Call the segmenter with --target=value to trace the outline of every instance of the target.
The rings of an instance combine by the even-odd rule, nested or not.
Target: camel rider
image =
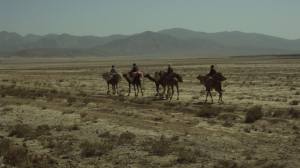
[[[172,74],[173,72],[173,67],[172,69],[171,64],[169,64],[167,70],[167,74]]]
[[[113,74],[117,74],[117,72],[114,65],[112,65],[110,73]]]
[[[111,66],[110,74],[110,78],[111,80],[114,76],[114,75],[118,74],[116,70],[114,65]]]
[[[221,87],[222,87],[221,83],[222,82],[217,79],[213,77],[217,74],[217,73],[215,69],[214,70],[214,65],[211,65],[210,70],[210,72],[206,75],[211,78],[212,78],[216,81],[219,86],[221,91],[223,91]]]
[[[130,72],[130,76],[133,76],[136,72],[137,74],[139,70],[137,65],[135,64],[137,63],[133,63],[133,64],[132,68]]]
[[[210,70],[210,71],[207,75],[208,77],[212,77],[217,73],[215,69],[214,70],[214,65],[211,65]]]

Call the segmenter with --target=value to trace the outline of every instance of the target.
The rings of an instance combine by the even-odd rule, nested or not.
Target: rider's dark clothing
[[[173,68],[169,67],[168,66],[167,73],[169,74],[173,73]]]
[[[213,69],[210,69],[210,73],[209,71],[208,76],[211,76],[212,77],[217,73],[215,69],[211,68]]]

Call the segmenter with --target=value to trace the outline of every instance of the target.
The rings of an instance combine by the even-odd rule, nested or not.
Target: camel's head
[[[123,73],[122,75],[123,77],[127,77],[129,75],[127,73]]]
[[[199,75],[198,74],[197,79],[201,81],[199,82],[202,84],[206,83],[205,82],[206,77],[201,75]]]
[[[183,82],[183,79],[181,75],[177,74],[175,74],[175,75],[179,82]]]

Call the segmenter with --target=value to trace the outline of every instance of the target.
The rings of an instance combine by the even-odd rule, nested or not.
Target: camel
[[[105,74],[104,72],[102,76],[103,78],[107,83],[108,91],[107,89],[107,94],[110,94],[110,84],[112,87],[113,93],[114,95],[119,93],[118,89],[118,85],[122,78],[120,74],[111,74],[110,72],[106,72]]]
[[[145,77],[146,78],[150,79],[149,80],[154,82],[156,87],[156,92],[155,96],[159,96],[160,95],[159,90],[159,86],[161,85],[164,89],[166,85],[165,84],[162,79],[161,73],[163,72],[156,72],[155,71],[154,76],[153,78],[150,74],[146,74]]]
[[[179,100],[179,87],[178,82],[182,82],[182,77],[176,73],[168,74],[166,72],[162,71],[158,72],[155,72],[154,78],[153,76],[152,78],[150,74],[146,74],[145,77],[154,82],[156,86],[156,96],[160,95],[163,97],[165,96],[166,88],[167,86],[167,93],[166,98],[172,100],[174,93],[174,86],[176,87],[177,91],[177,100]],[[163,91],[161,95],[159,92],[159,88],[160,84],[163,88]]]
[[[171,101],[173,97],[174,93],[174,86],[176,87],[177,95],[177,100],[179,100],[179,82],[183,82],[182,78],[179,74],[173,73],[172,74],[166,75],[165,76],[163,79],[164,80],[167,87],[167,94],[166,98],[170,100]],[[165,87],[163,93],[164,94],[165,92]]]
[[[197,78],[199,81],[200,79],[200,83],[204,85],[206,89],[206,97],[205,102],[206,104],[208,95],[210,95],[212,103],[213,103],[213,99],[212,97],[211,90],[213,89],[217,91],[219,95],[219,99],[218,101],[219,103],[223,103],[222,96],[221,82],[226,80],[226,78],[220,73],[218,73],[212,77],[199,75]]]
[[[129,72],[128,74],[124,73],[123,76],[126,80],[128,83],[129,88],[128,92],[128,96],[130,96],[131,90],[131,85],[133,85],[135,94],[135,96],[139,96],[138,95],[140,91],[143,97],[142,81],[143,75],[142,73],[136,73],[135,72],[134,77],[130,76]]]

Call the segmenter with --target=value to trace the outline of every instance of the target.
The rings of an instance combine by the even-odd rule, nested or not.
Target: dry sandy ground
[[[80,167],[84,168],[91,167],[142,167],[158,167],[249,168],[253,167],[266,168],[300,168],[300,59],[222,59],[137,60],[136,62],[144,72],[152,74],[156,71],[164,69],[168,63],[172,63],[175,71],[183,76],[184,83],[180,83],[180,100],[167,101],[154,98],[154,83],[146,79],[144,83],[145,93],[143,97],[126,96],[128,87],[125,79],[121,83],[121,94],[117,96],[111,95],[106,95],[106,84],[101,77],[102,73],[109,71],[110,65],[115,64],[120,72],[127,72],[133,60],[66,59],[36,60],[3,59],[0,63],[0,167]],[[203,104],[205,92],[203,87],[196,78],[198,74],[206,74],[211,63],[216,64],[217,70],[222,72],[228,79],[224,82],[224,104]],[[213,98],[217,101],[217,94]]]

